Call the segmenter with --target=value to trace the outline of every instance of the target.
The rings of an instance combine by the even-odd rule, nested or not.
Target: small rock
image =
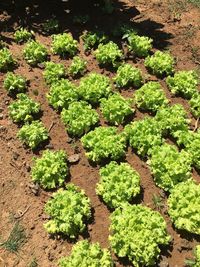
[[[36,229],[35,228],[35,225],[34,224],[29,228],[32,230]]]
[[[45,64],[43,63],[39,63],[37,64],[39,68],[44,69],[45,68]]]
[[[28,173],[29,172],[31,171],[31,168],[29,164],[27,163],[25,163],[25,167]]]
[[[160,262],[159,267],[169,267],[169,262],[168,264],[167,260],[163,260],[165,261]]]
[[[66,141],[68,143],[70,143],[74,140],[72,138],[68,137]]]
[[[72,155],[68,157],[68,161],[71,163],[75,163],[79,161],[80,159],[80,154],[75,154],[73,155]]]
[[[19,154],[17,152],[13,152],[13,159],[16,160],[19,158]]]
[[[55,242],[52,246],[52,249],[56,250],[55,249],[57,248],[57,244]]]
[[[5,131],[6,129],[6,127],[4,126],[0,126],[0,131]]]
[[[49,220],[51,217],[50,216],[46,214],[42,214],[41,218],[44,220]]]
[[[38,184],[30,183],[28,185],[32,193],[37,196],[39,195],[40,188]]]
[[[48,258],[51,262],[52,261],[54,260],[54,256],[51,250],[48,252]]]
[[[0,114],[0,119],[1,121],[4,117],[4,115],[2,114]]]
[[[51,144],[49,144],[45,146],[47,147],[45,148],[50,149],[54,149],[54,146]]]

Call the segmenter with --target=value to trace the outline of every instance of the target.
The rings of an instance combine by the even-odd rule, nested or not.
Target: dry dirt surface
[[[39,157],[44,149],[64,149],[69,156],[79,153],[80,161],[70,165],[70,178],[66,182],[70,181],[84,189],[86,194],[91,200],[94,211],[94,220],[88,226],[88,232],[84,237],[80,235],[79,239],[87,238],[94,242],[98,241],[103,247],[109,247],[108,237],[109,233],[109,211],[105,204],[101,202],[95,192],[95,188],[99,178],[98,170],[100,166],[91,166],[86,157],[80,141],[69,137],[60,119],[60,115],[50,107],[45,96],[49,89],[46,85],[43,77],[41,68],[32,68],[23,60],[22,53],[23,45],[16,44],[13,39],[13,33],[19,25],[27,26],[35,32],[36,38],[50,50],[51,42],[51,37],[42,33],[41,24],[54,15],[60,21],[61,31],[70,31],[77,40],[84,29],[91,30],[96,25],[110,36],[114,25],[119,21],[131,24],[139,29],[141,33],[154,38],[154,49],[169,49],[176,59],[176,70],[188,70],[195,69],[200,71],[200,9],[192,5],[184,4],[186,1],[122,1],[115,1],[115,9],[112,15],[103,14],[98,8],[84,1],[78,1],[64,2],[60,4],[56,1],[32,1],[24,7],[21,0],[18,5],[0,3],[0,24],[2,38],[8,45],[14,56],[18,61],[19,65],[14,72],[24,75],[30,82],[28,89],[28,95],[41,103],[43,113],[41,119],[47,128],[51,127],[49,143],[35,153],[23,146],[16,136],[19,126],[10,120],[8,114],[8,106],[12,101],[3,87],[4,73],[0,73],[0,235],[1,241],[7,239],[14,225],[17,221],[25,228],[26,240],[17,254],[11,253],[0,247],[0,267],[26,267],[31,266],[54,267],[61,256],[69,255],[73,244],[64,238],[50,237],[44,229],[42,224],[49,218],[44,212],[44,206],[52,193],[35,187],[31,182],[30,172],[33,156]],[[166,197],[160,189],[156,187],[147,165],[129,148],[126,154],[126,159],[140,174],[143,194],[138,201],[156,210],[152,199],[154,194],[163,196],[164,207],[160,211],[167,223],[168,231],[173,238],[171,246],[162,250],[160,260],[156,266],[183,267],[185,259],[192,257],[192,251],[194,247],[200,240],[195,236],[179,232],[174,229],[166,210]],[[84,54],[82,43],[80,42],[80,55],[88,61],[87,66],[88,72],[93,71],[104,74],[111,78],[114,76],[114,72],[99,68],[93,56]],[[173,97],[166,87],[165,80],[160,80],[171,103],[181,103],[186,109],[191,120],[191,128],[195,127],[195,120],[190,113],[187,101],[179,97]],[[72,23],[73,15],[90,14],[90,21],[84,25],[77,25]],[[130,63],[141,68],[144,74],[147,73],[142,59],[133,60],[129,59]],[[66,67],[70,65],[71,59],[61,59],[57,56],[51,55],[51,60],[63,63]],[[117,266],[131,266],[128,262],[120,260],[113,255]],[[122,89],[121,94],[125,96],[132,96],[134,89],[130,87],[127,91]],[[135,120],[142,118],[145,114],[136,110]],[[194,169],[193,174],[194,178],[200,182],[200,177]],[[150,76],[149,80],[156,80],[156,76]],[[119,39],[113,38],[114,42],[120,43]],[[104,121],[101,117],[101,124],[105,125]],[[74,80],[77,85],[80,80]]]

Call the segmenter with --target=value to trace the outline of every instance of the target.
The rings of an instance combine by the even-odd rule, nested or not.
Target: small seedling
[[[26,238],[25,230],[24,229],[22,225],[18,222],[16,222],[13,227],[8,238],[5,242],[1,243],[0,242],[0,246],[7,250],[8,251],[13,253],[17,253],[20,248],[24,242]]]

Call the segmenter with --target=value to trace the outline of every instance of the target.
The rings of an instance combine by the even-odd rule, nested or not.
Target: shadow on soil
[[[20,0],[18,1],[12,0],[0,2],[0,27],[2,28],[2,32],[6,31],[12,33],[17,27],[22,26],[39,33],[42,33],[42,24],[49,19],[54,17],[59,21],[60,27],[60,32],[66,31],[70,31],[77,40],[85,29],[94,31],[95,29],[102,30],[108,35],[110,36],[113,41],[118,42],[119,38],[113,36],[113,28],[119,23],[124,23],[139,30],[139,34],[151,37],[155,40],[154,47],[160,49],[165,49],[170,43],[170,39],[174,37],[170,34],[162,30],[164,25],[149,19],[144,19],[139,21],[135,20],[136,16],[140,18],[140,13],[136,7],[131,7],[119,1],[114,1],[114,11],[112,15],[104,13],[101,8],[101,1],[87,0],[82,1],[74,0],[69,1],[49,0],[42,1],[38,0],[28,1],[30,0]],[[90,18],[88,22],[82,25],[73,23],[74,16],[84,15],[88,14]],[[6,37],[2,36],[3,41],[9,43],[12,41],[12,37]]]

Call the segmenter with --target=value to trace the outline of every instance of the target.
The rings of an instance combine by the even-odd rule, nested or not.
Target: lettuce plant
[[[181,95],[186,98],[190,98],[194,95],[193,94],[197,93],[198,83],[198,78],[196,72],[192,71],[180,71],[176,73],[175,73],[174,77],[171,76],[167,77],[166,82],[168,86],[168,87],[172,93],[172,94],[177,95],[181,94]]]
[[[71,253],[68,257],[64,257],[59,260],[58,265],[60,267],[79,267],[77,266],[86,267],[114,267],[114,263],[112,259],[110,251],[107,249],[102,249],[99,243],[90,243],[86,240],[82,240],[78,242],[73,246]]]
[[[95,162],[98,162],[104,159],[109,159],[116,160],[124,156],[125,154],[125,147],[126,149],[125,139],[122,134],[117,133],[118,129],[115,127],[105,127],[101,126],[103,127],[98,127],[88,133],[81,138],[81,139],[83,146],[87,152],[86,151],[86,156],[91,160]]]
[[[12,55],[8,48],[4,47],[5,48],[0,49],[0,71],[7,71],[15,64],[15,60],[14,60]]]
[[[198,234],[199,236],[200,232],[200,217],[199,213],[200,205],[200,186],[199,184],[197,185],[194,180],[191,179],[184,182],[177,184],[173,189],[168,199],[168,212],[172,221],[177,229],[185,230],[191,233]]]
[[[107,38],[103,32],[96,32],[98,31],[94,32],[86,31],[86,33],[85,31],[81,37],[82,41],[83,39],[83,46],[85,51],[89,51],[93,48],[97,46],[97,45],[101,43],[105,43],[107,40]]]
[[[131,64],[126,63],[122,65],[117,69],[116,77],[115,75],[114,79],[113,79],[117,87],[125,87],[133,85],[135,87],[139,87],[142,85],[143,81],[141,70],[131,65]]]
[[[75,56],[72,61],[70,67],[68,69],[68,73],[73,77],[79,74],[81,74],[81,75],[86,71],[87,61],[83,59],[78,56]]]
[[[111,225],[110,227],[111,233],[109,237],[112,249],[117,256],[122,257],[127,257],[132,262],[133,266],[137,267],[142,266],[156,266],[156,262],[160,254],[160,250],[159,246],[168,245],[170,237],[167,233],[167,229],[166,223],[164,219],[159,212],[151,210],[151,209],[142,205],[131,205],[127,203],[122,206],[118,208],[112,213],[110,217],[111,221]]]
[[[17,95],[17,100],[11,103],[8,108],[9,110],[9,115],[14,122],[24,122],[32,120],[34,115],[38,114],[40,111],[40,104],[36,102],[29,98],[26,94],[22,93]]]
[[[44,23],[43,24],[43,28],[45,32],[50,33],[54,33],[58,32],[59,28],[59,23],[57,19],[53,18],[48,20]]]
[[[124,203],[131,201],[134,197],[140,193],[140,177],[138,173],[127,163],[122,163],[118,164],[118,163],[113,161],[100,169],[100,180],[97,185],[96,190],[97,194],[101,196],[105,203],[111,208],[116,208],[120,206]]]
[[[175,135],[181,131],[185,131],[188,130],[188,125],[190,121],[188,118],[187,113],[183,106],[180,104],[176,104],[172,106],[162,107],[161,110],[160,108],[156,114],[155,119],[158,123],[163,135],[166,136],[169,134],[175,137],[179,137]]]
[[[154,147],[151,157],[148,161],[148,162],[150,166],[151,172],[157,185],[166,191],[170,191],[175,185],[186,180],[191,177],[191,173],[192,169],[191,168],[192,160],[190,156],[190,154],[183,150],[179,152],[176,147],[166,143],[160,146]]]
[[[73,38],[69,33],[62,33],[64,34],[60,34],[54,35],[52,37],[52,52],[59,55],[64,56],[67,54],[71,55],[69,56],[73,56],[77,53],[78,49],[78,42],[75,40]]]
[[[190,106],[191,112],[195,118],[199,118],[200,116],[200,95],[199,93],[195,93],[192,97],[189,102]]]
[[[26,124],[22,126],[17,135],[21,141],[27,145],[32,149],[34,149],[38,147],[39,145],[40,144],[49,138],[48,132],[41,121],[34,121],[29,124]]]
[[[117,67],[118,62],[122,59],[123,55],[122,51],[120,50],[117,44],[111,41],[106,44],[99,44],[97,50],[95,50],[94,54],[99,64],[106,65],[111,65],[115,67],[116,65]]]
[[[52,199],[47,202],[45,206],[45,212],[52,218],[44,224],[44,228],[46,229],[48,233],[53,234],[59,234],[61,233],[71,238],[75,238],[86,229],[86,223],[91,217],[91,204],[89,198],[85,194],[83,190],[73,184],[68,184],[65,189],[60,189],[52,195]]]
[[[42,63],[46,61],[47,60],[48,52],[46,47],[38,42],[33,40],[30,40],[26,45],[23,51],[23,55],[28,64],[32,65],[33,66],[37,65],[38,63]]]
[[[140,57],[146,57],[149,53],[152,48],[153,39],[150,38],[145,36],[140,36],[136,34],[133,32],[128,35],[128,47],[129,51],[133,52],[136,55]]]
[[[56,151],[45,150],[43,153],[41,158],[35,158],[34,161],[34,165],[32,168],[31,172],[31,176],[33,181],[39,183],[44,188],[51,189],[56,187],[57,186],[61,186],[65,181],[66,177],[68,174],[68,169],[66,161],[67,159],[66,153],[62,150]]]
[[[103,75],[96,73],[90,73],[90,74],[82,78],[81,78],[78,90],[79,97],[86,101],[90,102],[92,104],[97,104],[100,100],[101,98],[106,97],[110,94],[112,89],[111,84],[109,78]]]
[[[60,64],[52,62],[46,62],[45,65],[45,69],[43,73],[45,80],[48,85],[50,85],[58,81],[65,76],[65,68],[63,64]]]
[[[142,110],[155,112],[162,106],[166,106],[168,103],[169,102],[165,95],[165,94],[159,82],[150,81],[142,86],[139,90],[136,91],[134,97],[134,101],[137,107]]]
[[[169,75],[173,73],[174,71],[174,67],[175,61],[174,59],[168,52],[156,51],[155,54],[146,58],[144,63],[147,68],[154,74],[158,76],[167,75]]]
[[[154,147],[159,146],[161,145],[163,141],[160,130],[157,123],[154,118],[149,117],[145,117],[144,119],[133,122],[130,124],[125,126],[124,131],[124,133],[131,146],[137,153],[143,157],[147,157],[146,156],[151,154]]]
[[[109,123],[117,125],[123,123],[126,117],[134,112],[134,109],[131,107],[132,101],[131,99],[126,99],[119,94],[120,93],[116,93],[114,94],[109,96],[108,99],[104,98],[102,98],[100,104],[100,108],[104,117]]]
[[[27,88],[26,82],[26,78],[23,77],[23,76],[15,74],[11,72],[8,72],[5,78],[4,83],[4,88],[11,94],[16,93],[20,93],[26,91],[26,86]]]
[[[200,245],[197,245],[194,250],[194,257],[195,255],[194,263],[191,265],[189,266],[194,267],[199,267],[200,265]]]
[[[61,118],[67,129],[68,133],[74,136],[80,136],[84,134],[89,131],[91,127],[95,125],[99,120],[99,116],[97,112],[93,109],[92,109],[91,105],[84,101],[75,102],[77,101],[70,103],[68,109],[63,109],[61,114]]]
[[[61,79],[61,80],[51,85],[49,93],[47,94],[47,98],[49,102],[49,104],[53,106],[54,109],[58,110],[64,108],[68,108],[69,104],[74,101],[78,100],[78,96],[76,88],[76,86],[68,80],[66,79]]]
[[[182,142],[185,147],[186,151],[189,153],[191,158],[192,158],[192,162],[195,168],[198,168],[196,169],[200,170],[200,152],[199,154],[200,146],[200,130],[196,131],[195,133],[191,131],[185,132],[183,133]]]
[[[31,31],[29,31],[21,27],[21,28],[14,33],[14,38],[17,43],[22,43],[26,42],[32,38],[33,36],[33,32]]]

